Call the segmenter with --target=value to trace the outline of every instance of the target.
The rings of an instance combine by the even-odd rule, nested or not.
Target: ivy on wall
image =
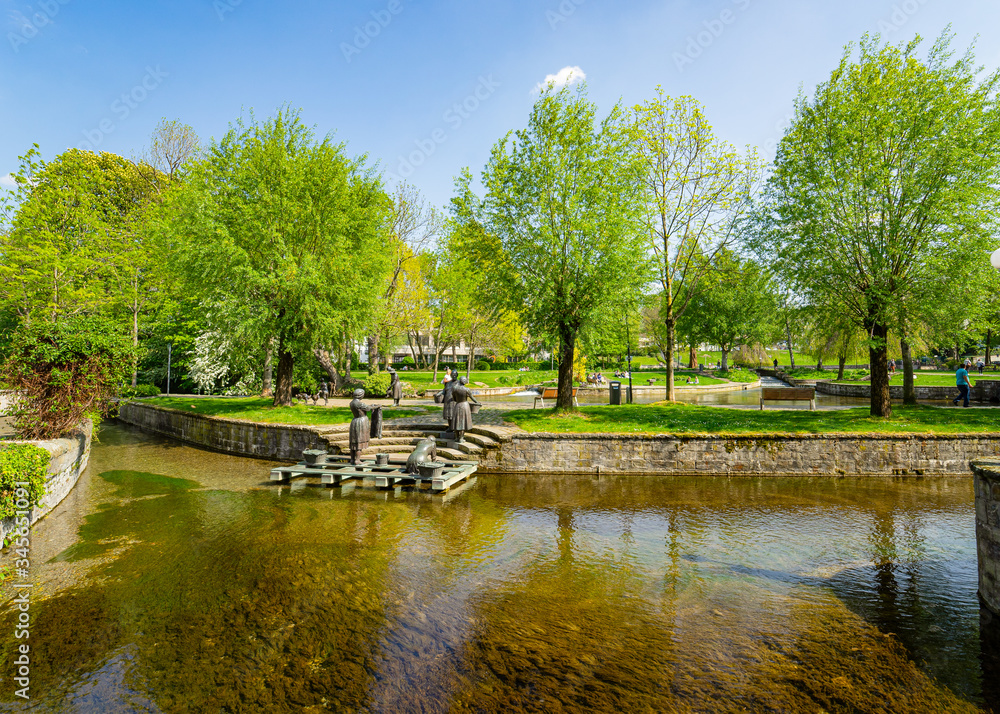
[[[0,445],[0,520],[15,516],[18,511],[27,511],[39,505],[44,494],[50,457],[49,452],[42,448],[31,444]]]

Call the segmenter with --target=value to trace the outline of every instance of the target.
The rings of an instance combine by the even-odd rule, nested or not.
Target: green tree
[[[921,305],[941,299],[924,289],[943,274],[960,286],[987,260],[975,247],[995,232],[1000,139],[1000,114],[995,97],[1000,71],[981,78],[971,50],[954,62],[947,34],[937,40],[923,61],[916,56],[919,38],[905,45],[889,46],[867,35],[860,41],[858,61],[851,62],[853,47],[849,45],[829,80],[818,86],[811,100],[801,95],[796,102],[794,122],[780,142],[765,201],[771,223],[760,244],[776,266],[814,305],[843,304],[868,337],[872,371],[870,412],[874,416],[891,416],[887,364],[889,327],[899,324],[899,306],[919,312]]]
[[[716,253],[711,269],[703,278],[701,288],[689,302],[686,313],[678,325],[680,333],[686,335],[693,344],[705,342],[719,346],[721,353],[721,370],[728,370],[728,354],[738,346],[752,347],[767,340],[774,331],[777,300],[770,277],[762,267],[752,260],[742,259],[730,250],[724,249]]]
[[[107,306],[114,289],[106,283],[110,269],[121,263],[124,245],[119,239],[147,202],[148,191],[134,163],[117,155],[70,149],[48,163],[41,159],[36,146],[21,157],[21,167],[15,176],[16,188],[4,196],[4,213],[10,223],[8,230],[0,235],[0,301],[13,308],[21,320],[40,319],[53,322],[67,316],[93,312]]]
[[[523,325],[534,335],[558,337],[560,354],[557,409],[572,409],[573,365],[577,338],[599,305],[636,292],[648,276],[646,263],[641,259],[646,243],[641,217],[642,195],[626,120],[617,105],[606,119],[596,124],[596,107],[586,99],[585,88],[555,90],[550,87],[536,100],[526,129],[514,131],[495,145],[481,177],[486,192],[481,202],[471,193],[471,176],[466,170],[458,181],[458,197],[452,201],[456,218],[462,223],[480,225],[465,252],[482,271],[484,300],[519,313]]]
[[[204,305],[230,344],[263,351],[274,341],[278,361],[274,405],[291,405],[295,357],[338,339],[357,316],[373,310],[387,274],[387,261],[382,247],[387,225],[388,199],[377,176],[365,166],[365,157],[353,158],[329,136],[319,141],[295,112],[285,108],[266,121],[238,121],[221,140],[212,144],[202,157],[190,163],[186,179],[171,191],[162,214],[162,229],[169,234],[175,262],[189,289],[203,297]]]
[[[634,110],[637,133],[635,148],[643,163],[646,194],[647,249],[653,256],[662,295],[661,316],[666,327],[667,399],[675,400],[673,375],[677,324],[701,289],[701,283],[718,252],[734,244],[738,237],[741,224],[750,212],[752,195],[760,179],[762,165],[753,149],[740,154],[731,145],[716,139],[700,104],[691,97],[669,98],[658,87],[656,98],[638,106]]]

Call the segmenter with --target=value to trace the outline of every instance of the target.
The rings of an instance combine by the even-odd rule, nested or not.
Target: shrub
[[[128,386],[122,390],[122,398],[136,398],[153,397],[158,396],[161,392],[160,388],[152,384],[139,384],[134,387]]]
[[[481,360],[474,363],[474,369],[477,371],[491,371],[491,364],[485,360]]]
[[[365,396],[369,398],[384,398],[389,388],[391,381],[390,375],[386,372],[381,372],[376,375],[368,375],[364,382]]]
[[[88,418],[96,422],[114,412],[121,386],[132,369],[134,353],[130,340],[116,331],[113,325],[96,318],[64,319],[56,324],[38,321],[20,325],[12,337],[9,357],[0,368],[0,382],[20,395],[9,412],[13,417],[15,431],[22,438],[33,440],[56,438],[66,433]]]
[[[40,504],[41,500],[44,495],[50,456],[49,452],[38,446],[27,444],[0,446],[0,520],[16,516],[18,511],[29,510]],[[10,535],[16,537],[16,531]]]

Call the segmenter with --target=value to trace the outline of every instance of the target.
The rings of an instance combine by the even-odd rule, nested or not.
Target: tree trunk
[[[794,370],[795,366],[792,342],[790,328],[790,322],[788,318],[787,311],[785,315],[786,338],[790,361],[790,370]]]
[[[956,360],[960,359],[960,345],[956,344],[953,349],[953,358]]]
[[[317,348],[312,351],[317,359],[321,367],[332,383],[332,391],[336,393],[343,387],[343,379],[340,375],[337,364],[331,357],[330,351],[321,348]]]
[[[573,375],[575,344],[576,333],[569,328],[563,328],[561,331],[560,360],[558,376],[558,389],[556,405],[556,410],[573,410]]]
[[[900,343],[903,365],[903,373],[904,377],[903,386],[903,403],[906,405],[916,405],[917,402],[915,394],[913,368],[910,346],[905,338],[901,338]]]
[[[698,369],[697,351],[695,345],[689,345],[689,369]]]
[[[345,370],[345,379],[349,381],[352,377],[352,372],[351,374],[354,350],[352,342],[345,333],[344,338]]]
[[[273,358],[273,347],[272,349],[273,340],[269,338],[265,351],[262,381],[262,397],[268,397],[272,396]]]
[[[992,335],[991,328],[988,328],[986,337],[985,352],[985,364],[990,366],[991,362],[991,343]]]
[[[138,336],[138,306],[133,305],[132,314],[133,318],[132,331],[132,340],[134,352],[133,357],[133,363],[132,380],[131,385],[133,388],[137,386],[138,362],[138,347],[139,343]]]
[[[368,336],[368,374],[373,375],[378,374],[379,370],[378,361],[379,336],[376,334]]]
[[[273,406],[292,406],[292,394],[294,359],[291,351],[284,349],[283,341],[279,341],[278,353],[279,357]]]
[[[886,325],[877,323],[871,323],[865,326],[871,338],[869,350],[871,375],[870,382],[870,415],[877,417],[892,417],[889,384],[887,339],[888,329]]]
[[[846,353],[842,353],[842,354],[838,356],[838,372],[837,381],[842,381],[844,378],[845,367],[847,358]]]
[[[471,367],[474,359],[475,351],[475,344],[470,338],[469,347],[469,356],[467,361],[466,370],[466,376],[471,382]]]
[[[666,400],[670,402],[675,401],[676,397],[674,379],[674,354],[676,347],[675,321],[672,312],[672,305],[668,304],[667,310],[668,314],[665,320],[667,342],[666,361]]]
[[[823,359],[821,354],[817,358],[817,363],[816,370],[821,372],[823,368]]]
[[[415,350],[414,341],[412,336],[412,332],[408,330],[407,333],[407,342],[414,360],[415,367],[420,367],[420,362],[417,355],[418,355],[416,348]],[[419,343],[419,334],[417,340]]]
[[[728,371],[728,357],[729,349],[722,345],[720,345],[721,358],[720,363],[720,369],[724,372]]]

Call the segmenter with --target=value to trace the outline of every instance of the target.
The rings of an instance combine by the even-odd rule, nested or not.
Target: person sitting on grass
[[[694,378],[693,384],[698,385],[699,383],[699,379],[697,375]]]
[[[956,372],[956,383],[960,395],[953,400],[953,405],[957,406],[959,399],[963,399],[963,407],[969,407],[969,392],[972,385],[969,378],[968,368],[972,366],[970,361],[966,361],[964,364],[959,366]]]

